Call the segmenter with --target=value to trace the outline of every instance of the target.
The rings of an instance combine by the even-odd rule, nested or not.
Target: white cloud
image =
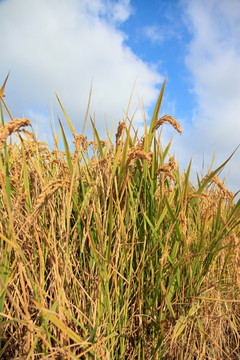
[[[189,52],[185,62],[193,75],[193,91],[196,96],[197,106],[195,110],[192,127],[186,127],[183,137],[185,150],[182,149],[178,140],[179,151],[185,152],[192,156],[198,155],[198,165],[202,160],[202,155],[204,151],[206,163],[210,165],[213,152],[216,146],[216,165],[222,164],[240,142],[240,61],[240,5],[239,0],[191,0],[181,2],[185,7],[185,16],[192,38],[189,45]],[[240,189],[240,156],[239,152],[230,162],[231,171],[228,184],[235,191]]]
[[[160,44],[164,42],[165,40],[165,35],[162,30],[160,26],[158,25],[150,25],[143,28],[143,30],[144,36],[148,38],[151,42],[156,43],[160,43]]]
[[[130,0],[121,0],[117,1],[109,0],[101,1],[103,0],[80,0],[82,1],[78,1],[78,5],[82,10],[86,10],[95,16],[102,16],[106,17],[108,21],[119,23],[126,21],[130,15],[132,11],[132,9],[130,5]]]
[[[96,125],[100,133],[105,133],[105,115],[110,126],[113,118],[115,125],[123,118],[123,112],[127,107],[133,84],[137,80],[132,106],[132,113],[137,105],[139,97],[143,97],[146,107],[152,105],[158,94],[157,85],[163,81],[162,77],[152,68],[135,55],[124,43],[126,35],[119,30],[118,25],[127,20],[132,11],[129,0],[110,1],[98,0],[21,0],[10,0],[0,3],[0,13],[1,33],[5,35],[0,37],[1,56],[0,61],[0,82],[2,83],[9,69],[11,73],[6,87],[6,100],[15,117],[23,115],[39,118],[39,113],[45,110],[51,102],[63,119],[60,107],[57,107],[54,92],[55,88],[77,132],[81,132],[85,115],[91,82],[93,78],[93,89],[90,114],[95,115]],[[40,135],[46,128],[46,122],[42,120],[38,126]],[[91,128],[89,124],[87,130]]]
[[[153,24],[146,26],[144,26],[142,30],[143,36],[147,38],[149,41],[158,45],[163,45],[161,44],[165,43],[171,39],[180,39],[182,35],[181,34],[180,26],[178,22],[173,22],[168,20],[168,24],[161,25],[157,24]]]

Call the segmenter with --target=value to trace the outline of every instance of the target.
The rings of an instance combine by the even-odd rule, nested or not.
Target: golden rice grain
[[[175,181],[175,177],[173,173],[176,169],[176,163],[174,157],[170,157],[169,160],[169,162],[165,164],[161,167],[158,168],[155,173],[155,176],[158,176],[161,172],[165,172],[169,176],[171,180]]]
[[[155,131],[162,125],[167,123],[172,125],[178,132],[181,136],[182,132],[180,125],[173,117],[174,116],[168,115],[164,115],[157,121],[153,129],[153,131]]]
[[[155,175],[156,176],[157,176],[162,172],[166,173],[170,178],[170,180],[171,178],[174,182],[175,178],[169,165],[170,164],[166,164],[156,170]]]
[[[233,194],[231,191],[227,190],[225,186],[224,185],[217,176],[214,176],[212,180],[218,187],[219,189],[222,193],[224,197],[225,198],[230,200],[234,195]]]
[[[123,120],[123,122],[119,122],[118,129],[117,127],[116,140],[116,144],[117,148],[119,146],[120,138],[122,134],[124,129],[126,129],[126,124]]]
[[[87,140],[87,136],[85,136],[82,134],[78,135],[74,134],[73,135],[75,139],[73,141],[75,148],[75,154],[82,150],[85,151],[87,150],[89,146],[93,145],[94,143],[93,141],[89,141]]]
[[[49,182],[45,188],[43,188],[43,190],[39,197],[38,197],[35,208],[33,212],[30,217],[31,222],[41,208],[54,194],[58,189],[63,187],[66,186],[70,186],[70,182],[69,182],[65,180],[57,179]]]
[[[232,199],[234,195],[233,194],[231,191],[227,190],[225,186],[216,175],[211,179],[210,184],[215,183],[225,199],[228,200]],[[206,176],[205,177],[203,180],[203,182],[205,181],[211,176],[212,172]]]
[[[130,148],[129,152],[128,150],[127,162],[127,166],[131,165],[136,159],[147,160],[150,164],[152,160],[152,153],[151,151],[147,153],[143,150],[141,146],[138,145],[138,146]]]
[[[0,127],[0,150],[2,149],[3,145],[7,138],[9,136],[13,133],[17,131],[19,131],[22,126],[26,126],[31,125],[31,122],[27,119],[25,118],[21,119],[18,118],[11,120],[6,124],[5,125]]]

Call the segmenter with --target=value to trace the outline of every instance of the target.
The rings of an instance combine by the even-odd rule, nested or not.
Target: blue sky
[[[132,8],[132,14],[125,23],[122,24],[121,28],[128,36],[126,43],[140,58],[149,63],[155,64],[159,73],[169,77],[166,90],[172,108],[170,109],[176,111],[175,106],[179,104],[178,111],[184,110],[181,116],[187,116],[191,118],[194,99],[189,92],[189,88],[191,85],[191,75],[188,68],[185,65],[185,60],[191,36],[184,21],[184,8],[179,1],[173,0],[167,0],[139,1],[136,0],[131,2]]]
[[[115,129],[124,116],[133,85],[136,81],[130,112],[131,116],[141,99],[144,103],[147,119],[149,121],[163,81],[167,75],[167,84],[161,112],[173,115],[182,127],[183,135],[175,134],[171,151],[179,160],[181,169],[187,166],[193,157],[193,172],[201,171],[203,158],[206,172],[216,147],[215,167],[224,162],[240,142],[240,0],[55,0],[0,0],[0,15],[1,31],[0,82],[3,82],[10,69],[10,75],[6,88],[6,100],[14,117],[27,116],[35,127],[37,121],[38,135],[41,140],[45,137],[51,145],[51,133],[49,121],[49,113],[52,109],[57,128],[57,113],[67,128],[61,111],[57,103],[54,92],[56,90],[77,132],[81,134],[92,80],[93,89],[90,113],[95,119],[98,131],[104,138],[107,121],[108,127],[113,122]],[[228,176],[228,186],[234,191],[240,190],[240,149],[225,169],[224,176]],[[173,128],[165,127],[162,138],[163,146],[168,142],[173,132]],[[134,124],[141,132],[143,128],[142,114],[140,109],[136,114]],[[90,120],[85,133],[91,134]],[[72,136],[67,132],[70,143]]]

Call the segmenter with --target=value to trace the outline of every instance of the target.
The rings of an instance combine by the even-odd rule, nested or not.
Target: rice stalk
[[[158,129],[168,123],[181,135],[181,128],[177,121],[168,114],[158,119],[165,85],[164,81],[150,125],[145,122],[145,134],[140,140],[133,130],[133,116],[127,125],[129,105],[124,120],[120,123],[113,143],[109,134],[107,140],[101,140],[92,118],[94,141],[88,141],[87,135],[76,133],[59,98],[59,103],[72,134],[75,147],[74,154],[70,150],[60,116],[59,123],[65,151],[60,151],[55,137],[55,148],[51,151],[48,145],[39,141],[33,132],[23,128],[31,125],[29,119],[12,119],[5,125],[2,114],[0,168],[0,356],[4,359],[18,358],[35,359],[192,359],[238,359],[240,335],[239,301],[240,291],[239,265],[240,203],[219,178],[219,174],[232,155],[216,170],[209,168],[205,176],[198,176],[198,186],[190,184],[191,162],[181,175],[178,164],[170,154],[171,140],[163,149]],[[7,138],[16,132],[20,139],[19,144],[7,143]]]

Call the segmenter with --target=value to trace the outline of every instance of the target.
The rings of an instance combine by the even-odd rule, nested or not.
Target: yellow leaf
[[[4,97],[4,92],[6,83],[8,79],[10,72],[9,72],[0,90],[0,98]]]

